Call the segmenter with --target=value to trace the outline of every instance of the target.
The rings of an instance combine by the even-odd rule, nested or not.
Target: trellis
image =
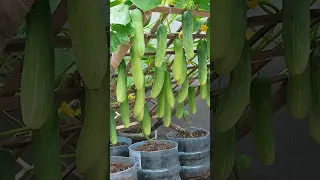
[[[20,103],[19,96],[13,96],[20,88],[22,63],[20,60],[16,67],[6,79],[6,83],[0,88],[0,111],[6,111],[15,110],[20,108]],[[249,45],[252,46],[269,33],[277,24],[281,23],[282,15],[281,11],[274,14],[254,16],[248,18],[248,27],[260,27],[258,31],[249,39]],[[66,21],[66,0],[62,0],[56,9],[53,14],[53,26],[55,38],[55,47],[60,48],[71,47],[71,42],[69,36],[56,36]],[[274,59],[272,58],[283,56],[283,49],[278,46],[276,48],[256,53],[252,59],[252,74],[256,74],[266,65]],[[30,143],[30,134],[19,134],[22,136],[14,136],[10,139],[5,139],[0,142],[0,146],[13,150],[17,160],[27,148]],[[281,87],[272,97],[272,109],[274,113],[286,103],[286,82],[287,76],[284,72],[272,78],[272,83],[281,83]],[[60,126],[61,148],[72,143],[72,142],[81,128],[81,122],[75,119],[71,123]],[[82,88],[69,88],[71,89],[55,91],[55,103],[59,104],[64,101],[69,101],[83,97],[83,92]],[[117,52],[112,55],[111,60],[111,65],[110,69],[113,79],[118,76],[113,74],[115,70],[124,56],[128,55],[128,51],[130,44],[120,45],[120,47]],[[240,121],[237,125],[238,140],[250,133],[251,123],[246,112]],[[24,50],[24,39],[12,39],[5,42],[7,46],[3,48],[5,53],[15,52]],[[172,7],[157,7],[150,11],[163,13],[162,22],[170,13],[180,14],[185,10]],[[311,27],[314,27],[320,20],[320,9],[313,9],[311,12]],[[66,178],[69,174],[74,172],[75,168],[75,163],[64,164],[65,168],[62,173],[62,178]],[[15,134],[19,132],[26,132],[27,128],[21,128],[12,130],[2,133],[2,136]],[[213,63],[211,63],[210,79],[211,83],[216,82],[218,76],[214,71]],[[193,9],[192,13],[198,16],[209,17],[210,13]],[[219,94],[223,93],[224,89],[211,90],[211,101]],[[150,32],[154,32],[145,36],[147,42],[151,38],[155,38],[155,32],[157,24],[156,23]],[[168,34],[169,42],[167,44],[172,43],[177,34]],[[194,38],[205,38],[205,35],[198,32],[194,34]],[[21,22],[23,16],[20,16],[20,22],[16,19],[11,21],[13,25]],[[188,68],[190,73],[196,71],[197,67],[193,66]],[[162,124],[159,120],[152,129],[154,130]],[[154,110],[156,105],[150,98],[146,101],[151,101],[154,105],[150,110]],[[145,73],[149,73],[153,63],[147,68]],[[146,53],[145,56],[153,56],[155,53]],[[167,51],[168,56],[175,53],[172,51]],[[78,78],[79,76],[76,71],[73,77]],[[0,37],[0,47],[4,45]],[[194,82],[195,78],[190,78],[190,83]],[[25,179],[31,179],[33,174],[31,174]],[[115,86],[112,86],[111,91],[115,91]],[[215,103],[211,103],[213,111]],[[5,8],[0,8],[0,16],[3,9]],[[22,9],[22,14],[27,9]],[[4,32],[0,28],[1,31],[0,36]],[[127,69],[131,68],[129,63]],[[6,34],[5,38],[11,34]],[[19,159],[20,163],[24,163]],[[181,26],[178,30],[180,32]],[[173,87],[176,89],[177,85]],[[17,57],[21,59],[22,57]]]

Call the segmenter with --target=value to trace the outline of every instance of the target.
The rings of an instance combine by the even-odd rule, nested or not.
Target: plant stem
[[[19,127],[21,128],[14,129],[0,133],[0,138],[11,135],[22,132],[25,132],[30,130],[32,129],[30,129],[25,126],[23,127]]]
[[[74,158],[75,156],[75,154],[62,154],[61,153],[60,158]]]

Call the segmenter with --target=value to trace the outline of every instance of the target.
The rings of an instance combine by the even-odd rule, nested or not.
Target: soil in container
[[[175,138],[197,138],[206,136],[208,133],[204,131],[200,130],[195,130],[197,131],[191,132],[186,131],[185,133],[177,133],[170,136],[170,137]]]
[[[141,133],[141,130],[139,126],[132,126],[126,129],[123,129],[122,132],[125,133]]]
[[[111,163],[110,166],[110,174],[117,173],[128,169],[134,166],[130,165],[132,164],[121,162],[113,162],[115,163]]]
[[[153,142],[146,142],[148,143],[143,143],[145,144],[140,145],[133,149],[133,150],[138,151],[149,151],[147,152],[156,151],[170,149],[174,148],[174,146],[168,144]]]
[[[110,147],[114,147],[118,146],[129,145],[127,143],[123,142],[118,142],[115,144],[110,144]]]

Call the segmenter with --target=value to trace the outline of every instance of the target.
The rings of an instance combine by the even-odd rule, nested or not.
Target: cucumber
[[[107,74],[103,83],[98,90],[92,90],[85,87],[84,120],[82,127],[77,144],[76,149],[76,162],[77,170],[81,173],[85,172],[92,168],[100,159],[102,153],[107,151],[109,144],[109,139],[110,135],[106,128],[109,128],[109,123],[113,123],[108,121],[107,121],[106,117],[115,117],[110,115],[110,111],[109,109],[110,105],[109,101],[110,85],[110,78]]]
[[[180,39],[176,39],[174,43],[175,54],[174,57],[172,68],[172,73],[173,77],[177,82],[180,79],[183,74],[182,73],[183,59],[184,61],[183,52],[183,45],[181,40]]]
[[[118,70],[117,89],[116,87],[116,89],[117,101],[121,103],[122,102],[124,101],[127,96],[127,78],[126,69],[126,65],[124,60],[123,59],[119,65]]]
[[[207,95],[207,83],[203,85],[200,85],[200,98],[202,99],[206,99]]]
[[[161,90],[161,91],[157,98],[157,104],[158,102],[157,107],[157,114],[158,118],[162,118],[164,114],[165,106],[165,96],[164,92],[165,94],[164,90]]]
[[[208,58],[207,53],[207,42],[205,41],[200,41],[197,48],[198,62],[198,72],[200,85],[205,85],[206,83],[207,78],[208,74],[207,69],[207,62]]]
[[[0,148],[0,160],[1,158],[0,165],[0,179],[3,180],[15,180],[15,160],[13,155],[9,150],[2,148]]]
[[[255,149],[259,155],[260,159],[265,165],[270,165],[274,163],[275,157],[275,146],[273,130],[272,123],[271,100],[271,84],[268,78],[264,77],[255,77],[251,84],[251,92],[250,96],[251,102],[251,109],[250,114],[251,112],[252,126],[252,132],[254,143]]]
[[[124,101],[120,103],[120,111],[122,122],[125,128],[129,128],[130,126],[129,108],[129,104],[128,97],[126,97]]]
[[[157,44],[156,49],[155,62],[155,66],[159,68],[162,64],[166,54],[167,44],[167,31],[166,26],[162,23],[160,23],[157,28],[156,37],[157,35]]]
[[[109,158],[107,156],[107,152],[103,152],[101,157],[99,161],[89,170],[87,172],[83,173],[84,180],[106,180],[107,176],[107,172],[106,169],[108,169],[107,166],[107,160],[105,159]]]
[[[177,103],[181,103],[185,100],[188,95],[188,87],[189,89],[188,77],[186,77],[186,79],[181,88],[178,92],[177,99]]]
[[[180,103],[177,103],[176,110],[176,117],[177,119],[181,119],[183,117],[184,109],[184,102]]]
[[[311,104],[311,80],[310,65],[309,63],[303,74],[295,75],[289,75],[288,79],[287,90],[287,105],[289,112],[293,118],[298,119],[304,119],[309,113],[310,108]]]
[[[68,24],[70,29],[70,33],[72,48],[75,58],[75,63],[78,71],[83,80],[86,87],[90,89],[99,89],[109,68],[107,68],[109,63],[108,49],[107,44],[108,40],[107,34],[105,29],[106,25],[103,9],[101,6],[101,1],[97,0],[93,1],[81,0],[67,0],[67,10]],[[39,14],[38,10],[34,12]],[[40,46],[37,44],[37,48]],[[50,35],[52,36],[52,32]]]
[[[111,108],[110,111],[110,141],[112,145],[113,143],[113,145],[117,143],[117,135],[116,130],[115,117],[115,113]]]
[[[143,120],[144,116],[144,112],[140,112],[139,115],[138,113],[136,117],[135,115],[136,119],[136,120],[141,121]]]
[[[55,82],[55,69],[54,50],[52,34],[52,20],[50,6],[48,0],[36,0],[32,7],[32,11],[28,12],[26,20],[27,26],[27,33],[25,54],[21,79],[21,96],[20,101],[22,117],[24,124],[31,129],[39,129],[45,122],[51,111],[53,101]]]
[[[311,72],[311,97],[312,95],[311,103],[312,103],[310,112],[309,117],[309,133],[311,137],[315,142],[320,144],[320,92],[320,70],[320,48],[318,47],[317,47],[312,51],[311,56],[310,62]]]
[[[144,86],[144,76],[142,63],[140,57],[137,56],[133,49],[133,48],[130,49],[131,65],[131,70],[134,84],[136,88],[137,89],[139,90],[143,88]]]
[[[188,90],[189,95],[188,93],[189,105],[190,111],[193,115],[194,114],[196,113],[196,109],[195,96],[195,88],[194,86],[190,86]]]
[[[168,104],[166,104],[165,107],[164,113],[163,124],[165,127],[169,127],[171,123],[172,110]]]
[[[212,43],[212,54],[211,52],[212,59],[215,63],[215,68],[216,72],[220,75],[225,75],[231,72],[237,63],[240,57],[244,44],[245,36],[247,29],[247,7],[245,1],[233,0],[216,0],[211,2],[212,12],[215,12],[215,16],[210,17],[212,27],[210,32],[213,40]]]
[[[309,58],[310,46],[310,1],[290,0],[283,0],[283,36],[284,44],[285,60],[288,70],[289,74],[294,75],[302,74],[305,70],[307,66]]]
[[[193,38],[193,17],[190,11],[185,11],[182,15],[182,23],[183,41],[183,46],[186,54],[189,59],[193,58],[194,56]]]
[[[36,179],[40,179],[53,180],[61,179],[61,171],[60,152],[59,129],[58,125],[59,120],[58,115],[54,107],[51,103],[51,111],[44,125],[39,129],[32,131],[32,149],[34,164],[34,170]]]
[[[181,77],[177,82],[177,84],[181,86],[185,81],[188,76],[187,73],[188,73],[187,70],[187,66],[186,57],[187,56],[183,55],[182,71],[182,73]]]
[[[162,65],[158,68],[156,67],[154,79],[152,88],[150,96],[152,98],[156,98],[160,93],[162,89],[164,84],[165,74],[165,70],[163,65]]]
[[[132,41],[132,46],[138,58],[140,58],[144,55],[145,51],[145,43],[143,27],[143,21],[142,12],[138,9],[133,9],[131,13],[131,18],[134,29],[134,35]]]
[[[249,55],[247,42],[244,47],[243,52],[236,66],[232,71],[230,75],[230,79],[229,86],[226,93],[226,97],[225,104],[221,106],[221,111],[216,113],[216,122],[217,128],[216,126],[217,131],[222,132],[226,131],[233,127],[238,121],[249,103],[250,96],[251,82],[251,60]]]
[[[169,105],[170,108],[173,108],[174,106],[174,97],[172,89],[171,80],[169,72],[166,71],[165,74],[164,90],[166,104]]]
[[[136,117],[141,113],[143,114],[144,107],[145,101],[145,88],[143,88],[139,90],[136,90],[136,99],[134,107],[134,114]],[[143,115],[142,116],[143,118]]]
[[[212,156],[211,164],[213,179],[216,180],[225,180],[229,177],[232,172],[234,164],[235,159],[236,137],[236,132],[234,127],[229,130],[225,132],[216,132],[214,138],[214,144],[213,149],[211,152],[211,158]]]
[[[144,114],[142,122],[141,121],[142,127],[142,131],[145,136],[149,136],[151,133],[151,119],[148,107],[147,106],[146,104],[144,107]]]

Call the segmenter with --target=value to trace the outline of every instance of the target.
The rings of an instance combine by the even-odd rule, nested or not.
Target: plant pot
[[[128,163],[128,164],[132,165],[132,167],[123,171],[122,171],[115,173],[110,174],[110,180],[138,180],[137,175],[137,163],[133,158],[117,156],[111,156],[110,159],[110,164],[116,162]]]
[[[132,140],[126,137],[118,137],[117,140],[118,142],[122,142],[127,144],[128,145],[114,146],[110,146],[110,156],[121,156],[128,157],[129,155],[129,151],[128,147],[132,144]]]
[[[138,179],[141,180],[179,180],[181,179],[179,175],[180,169],[181,169],[179,159],[178,149],[178,145],[176,142],[165,140],[156,140],[151,142],[167,144],[174,148],[169,149],[154,151],[141,151],[135,150],[135,148],[149,141],[145,141],[136,143],[129,146],[129,151],[130,157],[134,158],[138,164],[137,165]]]
[[[194,138],[180,138],[174,136],[178,133],[176,132],[171,132],[166,135],[169,140],[173,141],[178,143],[179,158],[181,165],[180,177],[184,178],[199,177],[203,176],[207,174],[210,168],[210,135],[209,131],[205,130],[206,129],[192,127],[190,130],[192,132],[199,130],[203,131],[207,133],[205,136]]]
[[[132,141],[132,143],[140,142],[142,141],[146,141],[147,139],[141,133],[140,129],[140,125],[135,125],[128,128],[124,128],[117,131],[119,132],[117,132],[119,136],[130,138]],[[153,138],[157,139],[157,130],[156,130],[152,132],[151,133],[149,136],[150,139],[154,139]]]

